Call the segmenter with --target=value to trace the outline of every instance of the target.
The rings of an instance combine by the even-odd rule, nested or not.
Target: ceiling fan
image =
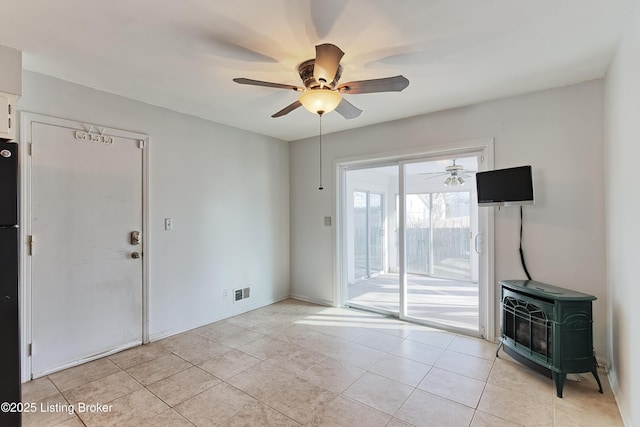
[[[245,78],[233,78],[234,83],[268,87],[272,88],[293,90],[301,93],[299,99],[271,116],[274,118],[283,116],[302,106],[309,111],[321,116],[335,110],[345,118],[350,120],[357,117],[363,112],[341,96],[345,94],[356,94],[397,91],[401,91],[409,85],[408,79],[401,75],[384,78],[355,81],[339,84],[342,70],[340,63],[344,53],[339,47],[329,43],[316,46],[316,57],[302,62],[298,67],[298,73],[305,87],[262,81]]]
[[[464,167],[460,165],[456,165],[456,159],[452,159],[452,165],[446,166],[444,171],[440,172],[423,173],[426,175],[431,175],[426,179],[430,179],[438,177],[447,176],[444,182],[445,187],[451,185],[451,186],[462,185],[466,182],[464,178],[468,178],[472,175],[469,175],[477,173],[475,171],[464,169]]]

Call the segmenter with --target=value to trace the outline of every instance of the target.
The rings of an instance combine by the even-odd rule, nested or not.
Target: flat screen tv
[[[532,170],[531,165],[480,172],[476,173],[476,178],[478,201],[478,206],[507,206],[526,205],[534,203],[534,196]]]

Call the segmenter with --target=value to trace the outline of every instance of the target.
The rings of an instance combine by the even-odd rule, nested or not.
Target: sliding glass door
[[[475,183],[474,174],[478,167],[476,156],[458,159],[410,161],[402,164],[404,188],[404,212],[397,213],[404,216],[404,237],[406,260],[406,308],[405,317],[456,329],[466,330],[477,333],[479,325],[479,288],[477,271],[471,267],[477,265],[478,254],[471,250],[472,239],[477,233],[477,205],[474,201]],[[451,185],[452,172],[456,172],[456,183]]]
[[[463,156],[402,160],[383,166],[344,168],[343,191],[344,197],[342,213],[345,275],[345,297],[347,305],[395,315],[401,318],[480,335],[480,301],[479,254],[474,243],[480,235],[475,189],[475,173],[478,169],[478,154],[471,152]]]

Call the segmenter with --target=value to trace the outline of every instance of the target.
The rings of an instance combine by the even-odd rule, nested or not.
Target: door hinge
[[[29,235],[28,239],[29,249],[29,255],[32,256],[34,252],[34,239],[33,235]]]
[[[29,143],[28,149],[28,153],[31,157],[33,154],[33,143]]]
[[[143,140],[139,140],[138,143],[139,149],[144,149],[145,147],[145,141]]]
[[[29,343],[28,346],[28,356],[32,356],[32,343]]]

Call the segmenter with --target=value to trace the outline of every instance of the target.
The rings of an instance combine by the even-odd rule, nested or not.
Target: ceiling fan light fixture
[[[466,181],[461,177],[456,174],[458,173],[451,173],[451,175],[443,182],[444,186],[450,186],[464,185]]]
[[[304,91],[300,96],[299,100],[305,109],[312,113],[322,115],[334,111],[342,100],[341,94],[335,90],[318,88],[320,89],[309,89]]]

